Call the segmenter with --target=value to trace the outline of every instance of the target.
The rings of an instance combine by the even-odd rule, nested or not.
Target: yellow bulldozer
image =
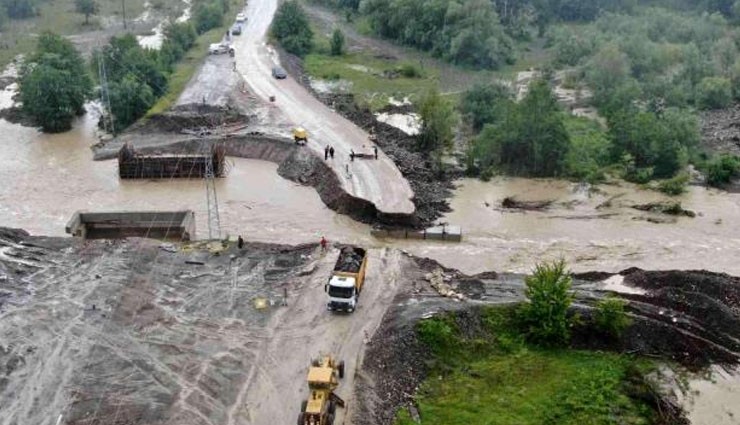
[[[337,407],[345,407],[345,402],[333,392],[339,386],[339,379],[344,379],[345,366],[343,361],[337,362],[332,356],[328,355],[312,361],[309,370],[307,379],[310,393],[309,399],[302,402],[301,411],[298,417],[297,425],[333,425]]]

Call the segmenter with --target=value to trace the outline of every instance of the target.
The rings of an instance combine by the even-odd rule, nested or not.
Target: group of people
[[[325,148],[325,160],[332,158],[333,160],[335,151],[333,147],[333,146],[327,145]]]

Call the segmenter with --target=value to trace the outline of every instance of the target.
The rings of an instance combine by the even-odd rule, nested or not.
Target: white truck
[[[365,249],[354,247],[345,247],[341,251],[329,281],[325,286],[325,290],[328,294],[327,308],[331,311],[340,311],[353,312],[356,308],[358,299],[364,283],[367,264],[367,254]]]

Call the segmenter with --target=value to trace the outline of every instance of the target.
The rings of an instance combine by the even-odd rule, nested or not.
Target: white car
[[[209,54],[217,55],[220,54],[229,53],[234,50],[233,49],[229,44],[223,43],[214,43],[209,46]]]
[[[242,23],[246,22],[247,18],[245,14],[243,13],[238,13],[236,16],[236,22],[238,23]]]

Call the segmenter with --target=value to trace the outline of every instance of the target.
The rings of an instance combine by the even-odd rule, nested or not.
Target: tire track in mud
[[[311,359],[323,354],[331,354],[346,362],[347,372],[336,393],[347,401],[347,408],[338,410],[336,424],[349,423],[354,402],[354,378],[361,361],[368,337],[374,333],[398,289],[398,279],[403,260],[400,252],[384,249],[370,249],[366,279],[356,312],[347,315],[333,314],[326,310],[326,297],[323,288],[330,275],[339,252],[334,249],[317,261],[317,265],[309,280],[299,288],[295,295],[289,297],[287,307],[274,317],[269,326],[269,335],[257,356],[236,403],[230,410],[227,425],[255,424],[260,425],[292,423],[296,420],[302,402],[308,395],[306,376]]]

